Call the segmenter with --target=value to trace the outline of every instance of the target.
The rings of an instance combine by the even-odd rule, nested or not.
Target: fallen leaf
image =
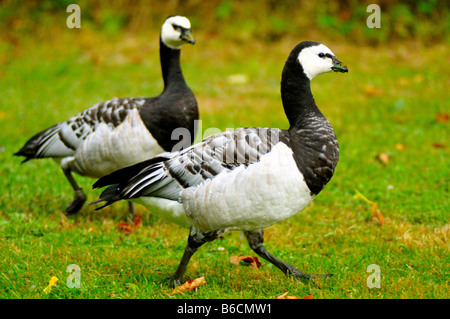
[[[133,223],[134,221],[134,224],[135,228],[139,228],[140,227],[142,223],[141,219],[141,215],[135,215],[134,219]]]
[[[431,145],[435,148],[446,148],[446,145],[438,143],[432,143]]]
[[[276,299],[299,299],[296,296],[292,295],[288,295],[289,292],[286,292],[276,297]]]
[[[395,145],[395,148],[400,151],[403,151],[405,149],[405,145],[403,144],[402,144],[399,143]]]
[[[377,159],[383,163],[383,164],[387,165],[389,164],[390,156],[386,153],[380,153],[377,155]]]
[[[360,197],[369,204],[372,205],[371,210],[371,218],[377,221],[382,225],[384,225],[384,218],[379,209],[377,203],[370,200],[361,193],[356,189],[355,190],[355,191],[359,197]]]
[[[117,228],[121,231],[122,231],[126,234],[130,234],[133,230],[133,225],[126,222],[118,222],[117,224]]]
[[[286,295],[287,297],[288,292],[286,292],[276,297],[276,299],[285,299]]]
[[[125,234],[129,234],[134,230],[140,227],[141,225],[141,216],[139,215],[135,215],[134,220],[132,224],[128,222],[118,222],[116,226],[119,230],[124,232]]]
[[[258,258],[256,257],[241,255],[237,256],[231,256],[230,259],[230,263],[237,265],[249,265],[254,268],[259,268],[261,264]]]
[[[378,208],[377,203],[373,203],[372,206],[371,215],[372,219],[374,219],[378,221],[381,225],[384,225],[384,218],[379,209]]]
[[[450,117],[448,113],[437,113],[436,118],[436,122],[441,123],[446,123],[448,122]]]
[[[395,115],[394,118],[395,121],[399,123],[402,123],[404,120],[402,116],[400,115]]]
[[[302,299],[313,299],[313,294],[311,293],[308,295],[303,297]]]
[[[351,17],[351,15],[350,10],[345,10],[345,9],[341,11],[340,10],[339,16],[342,21],[349,21]]]
[[[369,96],[377,96],[382,94],[382,90],[371,85],[365,85],[363,89],[364,93]]]
[[[171,294],[173,295],[174,294],[185,292],[196,288],[206,283],[204,277],[200,277],[193,280],[187,281],[183,284],[176,287]]]
[[[56,283],[59,279],[55,276],[53,276],[50,280],[49,284],[48,285],[48,286],[42,291],[46,294],[50,293],[53,286],[56,286]]]

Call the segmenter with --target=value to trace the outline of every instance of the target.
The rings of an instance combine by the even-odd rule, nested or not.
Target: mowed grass
[[[56,163],[51,160],[35,160],[20,166],[20,159],[12,156],[32,135],[101,101],[116,97],[157,95],[162,89],[159,61],[157,30],[140,35],[123,33],[111,38],[83,27],[79,30],[54,31],[0,44],[0,183],[2,187],[0,203],[0,298],[274,298],[286,292],[299,298],[312,294],[314,298],[449,298],[449,140],[448,47],[444,44],[428,47],[415,44],[397,43],[374,48],[354,45],[325,38],[286,37],[274,43],[225,39],[194,29],[197,45],[183,47],[182,66],[186,79],[198,98],[203,130],[258,126],[286,128],[288,124],[281,105],[279,84],[282,67],[291,49],[301,40],[313,40],[326,43],[349,68],[349,74],[325,74],[313,80],[312,89],[317,103],[334,127],[340,143],[340,160],[334,177],[313,203],[299,214],[266,230],[266,248],[276,256],[305,272],[316,274],[333,273],[332,279],[311,284],[288,279],[275,267],[263,260],[259,269],[231,264],[229,260],[232,255],[255,255],[238,232],[227,233],[217,240],[200,248],[189,264],[185,280],[205,276],[206,284],[193,291],[174,295],[164,280],[175,271],[185,246],[188,231],[159,219],[139,206],[136,211],[142,216],[142,226],[127,235],[116,224],[126,219],[127,203],[119,203],[99,211],[86,205],[78,215],[67,218],[61,213],[73,197],[70,186]],[[81,270],[81,289],[66,286],[69,264],[77,264]],[[377,264],[381,271],[381,288],[369,288],[367,266]],[[355,189],[377,204],[384,219],[384,225],[371,217],[371,205],[358,196]],[[76,176],[91,201],[101,193],[90,189],[94,179]],[[47,295],[44,290],[53,275],[59,278],[58,284]],[[381,152],[390,156],[387,165],[376,158]]]

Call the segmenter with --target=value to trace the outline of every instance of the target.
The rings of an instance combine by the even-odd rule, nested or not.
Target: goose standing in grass
[[[312,201],[332,177],[338,161],[339,147],[333,128],[316,105],[310,87],[310,81],[317,75],[327,72],[349,72],[326,45],[310,41],[298,44],[289,55],[282,72],[281,89],[282,104],[290,124],[289,130],[266,128],[242,128],[213,135],[182,151],[162,154],[151,159],[117,171],[100,179],[94,184],[94,188],[108,186],[94,203],[107,201],[103,207],[119,200],[126,199],[145,205],[155,214],[190,229],[187,245],[178,268],[170,279],[173,286],[180,285],[190,259],[200,246],[228,230],[239,230],[243,231],[252,249],[261,257],[275,265],[287,275],[299,278],[311,278],[312,275],[304,273],[270,254],[263,245],[263,229],[297,214]]]
[[[67,215],[74,214],[80,210],[86,200],[86,196],[73,177],[72,172],[85,176],[99,178],[121,168],[140,162],[165,151],[171,151],[180,142],[171,138],[173,130],[177,128],[189,129],[191,139],[181,146],[189,147],[195,138],[194,121],[199,118],[197,102],[193,93],[186,83],[180,67],[180,48],[185,43],[196,43],[192,37],[190,21],[186,17],[178,16],[170,16],[165,21],[161,29],[160,44],[160,58],[164,87],[163,92],[158,96],[149,98],[143,97],[114,99],[97,104],[64,122],[59,123],[35,135],[14,155],[27,157],[23,162],[37,158],[53,158],[59,162],[75,193],[75,197],[65,210]],[[130,202],[130,211],[135,212]]]

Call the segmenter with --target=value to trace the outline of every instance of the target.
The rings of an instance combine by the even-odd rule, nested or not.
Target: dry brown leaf
[[[435,148],[439,148],[437,149],[442,148],[446,148],[446,145],[438,143],[434,143],[430,144]]]
[[[206,283],[204,277],[200,277],[193,280],[187,281],[183,284],[176,287],[171,294],[173,295],[174,294],[185,292],[196,288]]]
[[[289,292],[286,292],[276,297],[276,299],[285,299],[287,295]]]
[[[258,268],[262,265],[257,257],[241,255],[238,256],[231,256],[230,259],[230,263],[237,265],[248,265],[254,268]]]
[[[390,156],[386,153],[380,153],[377,155],[377,159],[383,163],[383,164],[387,165],[389,164]]]
[[[126,222],[118,222],[116,226],[118,229],[126,234],[130,234],[133,230],[133,225],[130,224]]]
[[[134,220],[133,219],[134,226],[135,228],[139,228],[140,227],[142,222],[141,219],[141,215],[135,215]]]
[[[372,205],[371,215],[372,219],[374,219],[378,221],[381,225],[384,225],[384,218],[379,209],[378,208],[377,203],[374,202]]]
[[[395,145],[395,148],[400,151],[403,151],[405,149],[405,145],[400,143],[399,143]]]
[[[402,123],[404,120],[402,116],[400,115],[395,115],[394,118],[395,121],[399,123]]]
[[[365,94],[369,96],[377,96],[382,94],[382,90],[371,85],[365,85],[363,89]]]
[[[356,189],[355,190],[355,191],[358,195],[360,197],[366,202],[372,205],[371,212],[371,218],[376,220],[382,225],[384,225],[384,218],[380,211],[376,202],[371,201]]]
[[[125,234],[129,234],[134,230],[140,227],[141,225],[141,216],[139,215],[135,215],[134,220],[132,224],[127,222],[118,222],[116,227],[121,231],[123,231]]]
[[[299,299],[296,296],[292,295],[288,295],[289,292],[286,292],[276,297],[276,299]]]
[[[437,113],[436,118],[436,122],[441,123],[447,123],[449,121],[450,117],[450,115],[447,113]]]
[[[303,297],[302,299],[313,299],[313,294],[311,293],[308,295]]]

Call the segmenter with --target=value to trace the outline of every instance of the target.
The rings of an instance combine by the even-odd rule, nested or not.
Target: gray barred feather
[[[198,186],[204,182],[212,179],[223,171],[231,171],[237,167],[251,164],[259,161],[261,157],[269,152],[278,142],[287,140],[287,132],[279,129],[263,128],[241,128],[234,131],[229,131],[213,135],[206,138],[201,142],[179,152],[171,153],[165,153],[169,158],[161,162],[151,163],[148,167],[133,175],[129,176],[125,167],[120,172],[120,176],[128,176],[128,180],[119,181],[119,187],[116,181],[107,176],[98,180],[98,185],[107,186],[102,180],[108,180],[108,184],[118,188],[112,196],[110,189],[104,192],[96,202],[105,201],[135,198],[146,196],[157,197],[178,201],[183,189]],[[130,166],[130,174],[132,169]]]
[[[74,155],[77,149],[81,144],[90,134],[94,133],[98,125],[105,123],[113,129],[122,123],[131,110],[140,108],[145,102],[145,98],[114,98],[114,99],[96,104],[75,116],[64,122],[59,123],[46,130],[39,133],[29,140],[21,150],[16,153],[16,155],[22,155],[26,156],[28,160],[32,158],[63,157]]]

